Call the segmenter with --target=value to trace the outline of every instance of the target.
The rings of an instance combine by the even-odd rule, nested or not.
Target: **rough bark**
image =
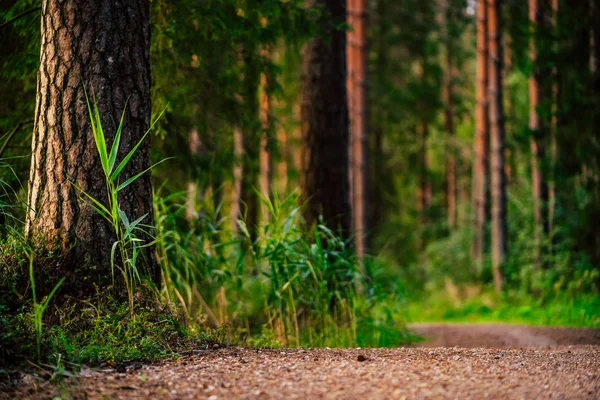
[[[547,213],[548,193],[548,185],[542,169],[542,164],[545,157],[545,138],[543,122],[538,112],[542,99],[542,78],[537,42],[539,37],[544,15],[543,0],[529,0],[529,18],[532,28],[529,57],[533,67],[533,72],[529,80],[529,127],[532,135],[530,140],[533,206],[534,210],[535,236],[537,251],[537,263],[541,266],[541,247],[548,232],[548,217]]]
[[[350,234],[351,224],[351,216],[349,184],[348,150],[349,128],[346,85],[346,32],[338,27],[346,22],[345,0],[307,0],[307,6],[319,5],[324,8],[321,26],[323,30],[320,35],[306,44],[303,56],[303,84],[301,98],[301,114],[302,154],[303,169],[302,176],[303,194],[306,200],[305,219],[310,224],[316,223],[321,215],[328,227],[348,238]]]
[[[151,86],[149,2],[141,0],[111,2],[99,0],[44,0],[42,5],[41,30],[41,50],[29,186],[28,202],[31,208],[27,215],[25,231],[28,238],[37,245],[58,246],[71,257],[69,265],[83,268],[95,266],[95,273],[79,276],[82,282],[100,281],[110,276],[111,246],[115,240],[112,228],[89,205],[88,201],[80,201],[80,194],[73,183],[104,203],[107,198],[106,185],[91,130],[84,92],[84,85],[97,102],[107,140],[110,146],[123,109],[127,107],[118,160],[122,158],[141,138],[149,127],[151,110],[150,91]],[[121,207],[132,221],[147,213],[144,224],[153,225],[152,191],[150,173],[145,175],[120,192]],[[150,144],[147,138],[124,171],[122,181],[150,166]],[[154,282],[159,283],[160,273],[154,258],[152,246],[143,251],[148,270]]]
[[[476,104],[474,150],[473,172],[472,179],[472,209],[473,219],[472,259],[478,265],[483,261],[484,245],[484,228],[486,220],[487,198],[486,194],[487,178],[487,155],[489,130],[488,109],[486,90],[488,83],[488,57],[487,34],[487,9],[483,1],[478,1],[476,13],[477,23],[477,48],[476,83]]]
[[[489,101],[491,173],[491,192],[492,214],[491,239],[492,267],[496,292],[501,293],[503,281],[502,266],[506,258],[507,246],[506,181],[504,167],[504,139],[505,135],[503,101],[503,91],[502,80],[503,70],[502,66],[503,62],[502,31],[501,0],[487,0],[488,15],[489,79],[488,91]]]
[[[367,247],[368,211],[367,185],[368,181],[367,170],[367,109],[366,72],[367,68],[366,51],[366,0],[347,0],[348,14],[348,23],[352,29],[347,32],[348,101],[350,120],[350,138],[351,178],[353,221],[353,227],[356,251],[359,257],[364,256]]]

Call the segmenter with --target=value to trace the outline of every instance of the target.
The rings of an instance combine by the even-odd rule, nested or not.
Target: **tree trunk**
[[[326,225],[346,238],[350,236],[351,216],[348,168],[348,149],[349,129],[346,87],[346,45],[345,30],[338,28],[346,23],[345,0],[307,0],[307,6],[319,5],[324,7],[320,25],[327,28],[320,35],[306,44],[303,57],[303,84],[301,98],[301,130],[303,145],[302,151],[303,169],[302,178],[303,194],[306,201],[305,218],[308,224],[315,224],[321,215]]]
[[[553,233],[553,227],[556,203],[556,186],[555,181],[556,177],[557,149],[556,137],[558,132],[558,117],[560,97],[559,93],[560,87],[559,68],[555,64],[552,69],[552,96],[551,139],[550,147],[551,167],[551,174],[550,181],[548,185],[548,231]],[[558,37],[558,20],[559,0],[551,0],[552,14],[552,21],[554,34]],[[556,43],[554,43],[554,50],[558,53],[559,49]]]
[[[366,71],[367,67],[366,56],[366,7],[365,0],[347,0],[348,14],[348,23],[352,29],[347,33],[348,69],[348,100],[350,120],[350,138],[352,196],[353,226],[356,251],[359,257],[364,256],[367,247],[366,238],[368,217],[367,178],[367,122]]]
[[[197,128],[192,128],[189,133],[188,140],[190,155],[194,165],[194,170],[187,184],[186,197],[186,218],[191,226],[200,218],[196,211],[196,207],[199,201],[203,198],[204,194],[203,186],[199,184],[198,174],[195,171],[199,168],[194,161],[200,154],[203,148]]]
[[[260,79],[259,98],[260,109],[259,112],[259,117],[262,133],[261,137],[259,162],[260,164],[259,190],[263,199],[267,199],[271,198],[272,172],[271,158],[272,159],[270,142],[271,130],[271,99],[269,93],[269,78],[265,73],[261,73]],[[261,223],[266,224],[270,219],[270,214],[268,209],[261,201]],[[268,57],[269,53],[268,49],[263,49],[263,56]]]
[[[419,248],[423,249],[426,243],[425,236],[425,229],[428,222],[428,210],[431,203],[431,186],[429,178],[429,161],[427,149],[427,142],[429,134],[429,127],[427,122],[424,117],[423,117],[416,127],[416,132],[418,143],[418,160],[419,170],[417,196],[417,206],[419,213],[419,219],[422,229],[422,239]]]
[[[125,0],[117,3],[98,0],[44,0],[42,4],[40,69],[38,75],[38,90],[33,137],[28,202],[31,208],[26,217],[25,235],[36,245],[59,246],[71,258],[66,265],[84,268],[95,266],[94,273],[80,276],[81,286],[91,289],[93,282],[105,283],[110,277],[111,247],[115,239],[113,230],[105,220],[84,201],[73,183],[103,203],[107,200],[106,184],[91,130],[84,92],[84,86],[97,103],[108,145],[112,145],[114,134],[122,112],[126,108],[118,160],[122,159],[149,129],[151,109],[150,91],[151,87],[149,2],[139,0]],[[153,212],[151,178],[149,172],[120,192],[121,207],[131,221],[148,214],[143,223],[153,227]],[[122,175],[122,181],[150,167],[150,145],[148,137],[139,148]],[[155,283],[160,283],[160,271],[156,263],[152,246],[143,250],[144,259],[150,276]]]
[[[529,80],[529,105],[530,109],[529,118],[529,126],[532,136],[530,141],[531,157],[532,183],[536,246],[537,248],[536,263],[541,267],[541,248],[548,231],[547,205],[548,201],[548,186],[542,170],[542,164],[545,157],[544,128],[538,111],[542,98],[542,80],[540,64],[538,57],[538,48],[537,43],[539,39],[543,16],[542,0],[529,0],[529,18],[532,28],[529,56],[533,67],[533,72]]]
[[[453,230],[456,225],[456,162],[454,140],[455,133],[454,124],[453,90],[454,76],[453,43],[453,39],[450,34],[450,24],[452,23],[450,6],[448,0],[442,0],[442,22],[443,37],[445,44],[445,51],[444,86],[443,95],[446,137],[446,200],[447,222],[449,230]]]
[[[241,201],[242,179],[243,175],[242,166],[242,159],[244,155],[243,146],[243,134],[241,128],[237,127],[233,127],[233,153],[234,157],[233,172],[233,182],[230,190],[230,198],[229,198],[231,206],[230,211],[231,228],[234,233],[238,233],[238,220],[241,216]]]
[[[486,193],[488,164],[487,155],[489,130],[488,107],[486,93],[488,82],[488,56],[487,33],[487,8],[483,1],[478,1],[476,13],[477,23],[477,59],[476,82],[476,104],[475,127],[473,173],[472,180],[472,202],[473,224],[472,259],[478,266],[483,262],[484,244],[484,230],[486,219],[487,199]]]
[[[241,215],[246,224],[252,243],[257,239],[260,214],[260,202],[257,190],[257,185],[260,174],[260,149],[261,141],[259,113],[260,109],[258,94],[260,75],[257,67],[256,50],[252,44],[247,44],[244,49],[245,53],[244,62],[244,78],[245,90],[244,97],[246,114],[243,121],[242,134],[243,153],[242,158],[242,173],[240,199],[241,203],[240,207]]]
[[[492,227],[491,232],[492,267],[496,292],[500,293],[502,289],[503,277],[501,269],[506,258],[507,248],[506,182],[504,167],[504,138],[505,134],[504,125],[503,96],[502,78],[503,70],[502,66],[503,60],[501,6],[501,0],[487,0],[488,15],[489,59],[489,103],[491,170]]]

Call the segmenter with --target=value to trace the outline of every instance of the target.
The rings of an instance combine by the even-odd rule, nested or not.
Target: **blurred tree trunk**
[[[442,0],[441,4],[442,24],[442,33],[445,44],[444,83],[443,95],[446,138],[446,168],[445,187],[446,197],[445,202],[447,214],[447,223],[449,230],[453,230],[456,225],[456,195],[457,191],[456,184],[456,159],[454,142],[455,138],[453,98],[454,70],[453,47],[454,43],[450,33],[450,25],[453,23],[452,18],[452,11],[448,0]]]
[[[201,153],[203,148],[197,128],[192,128],[189,133],[188,137],[189,149],[194,171],[191,174],[191,179],[187,182],[186,199],[186,218],[191,225],[200,217],[196,211],[197,204],[204,197],[204,189],[199,182],[197,170],[198,168],[196,160]]]
[[[260,175],[261,132],[259,116],[260,108],[258,94],[260,79],[256,56],[256,47],[252,44],[247,44],[244,48],[244,89],[245,115],[242,122],[242,173],[240,197],[240,216],[244,221],[250,235],[250,239],[253,243],[257,240],[260,214],[260,202],[257,185]]]
[[[233,172],[233,184],[230,188],[229,199],[231,205],[230,212],[231,228],[234,233],[238,233],[238,220],[241,216],[241,200],[242,178],[243,174],[242,165],[242,160],[244,156],[243,145],[243,134],[241,128],[237,127],[233,127],[233,153],[234,157]]]
[[[551,234],[554,229],[554,219],[556,203],[556,186],[555,181],[556,177],[557,149],[556,138],[558,131],[558,117],[560,96],[559,92],[560,88],[560,80],[558,67],[555,62],[552,68],[552,111],[550,135],[551,135],[550,152],[551,159],[550,161],[551,177],[548,187],[548,230]],[[552,15],[553,35],[557,38],[559,34],[558,29],[558,24],[559,0],[551,0]],[[553,42],[553,50],[558,53],[559,49],[555,39]]]
[[[422,238],[419,248],[423,249],[426,244],[425,236],[425,226],[428,222],[428,210],[431,203],[431,185],[429,177],[429,161],[427,149],[427,142],[429,134],[429,125],[425,118],[421,118],[421,121],[417,122],[416,132],[418,144],[418,166],[419,170],[418,177],[417,200],[417,207],[419,214],[419,220],[423,231]]]
[[[491,177],[492,223],[491,232],[492,267],[496,292],[500,293],[502,289],[503,279],[501,268],[506,258],[507,248],[506,182],[504,166],[504,141],[505,133],[504,122],[502,77],[503,73],[502,34],[501,0],[487,0],[488,15],[489,61],[489,83],[488,87],[490,131]]]
[[[348,99],[350,122],[350,134],[351,184],[353,219],[353,229],[356,251],[359,257],[364,256],[367,246],[368,212],[367,179],[367,145],[368,141],[367,130],[367,104],[366,77],[367,62],[366,57],[366,0],[347,0],[348,14],[348,23],[351,28],[347,33]]]
[[[276,167],[277,175],[277,180],[276,184],[278,195],[282,196],[286,194],[288,182],[289,167],[288,165],[289,149],[288,151],[289,146],[287,136],[288,136],[284,128],[280,127],[277,130],[277,138],[280,158],[276,162]],[[273,159],[272,162],[273,165]]]
[[[531,138],[530,143],[534,216],[535,224],[535,236],[537,251],[536,257],[538,266],[542,265],[541,256],[543,242],[548,233],[548,216],[547,212],[548,196],[548,185],[542,167],[545,157],[545,128],[538,111],[542,101],[542,80],[546,78],[542,76],[541,62],[538,58],[538,44],[540,40],[542,25],[545,12],[543,0],[529,0],[529,18],[532,29],[530,43],[530,60],[532,64],[533,71],[529,81],[529,105],[530,109],[529,118],[529,127],[531,131]]]
[[[382,177],[382,172],[385,164],[383,144],[384,136],[384,131],[383,122],[385,114],[381,107],[375,107],[371,113],[369,123],[371,130],[369,137],[370,144],[369,149],[370,161],[366,164],[369,171],[368,187],[369,221],[370,237],[373,237],[382,222],[383,214],[383,197],[385,181]],[[378,0],[376,5],[375,14],[371,26],[377,27],[377,32],[376,39],[373,43],[373,47],[375,54],[375,63],[373,75],[373,80],[382,79],[385,73],[388,49],[386,37],[388,33],[388,29],[384,21],[386,10],[386,0]],[[379,81],[375,82],[376,86]]]
[[[28,197],[29,211],[26,218],[25,234],[35,245],[58,246],[71,258],[61,265],[79,268],[97,267],[91,275],[86,272],[77,276],[78,287],[93,291],[93,283],[106,284],[110,279],[111,247],[115,240],[114,232],[107,222],[85,201],[79,201],[80,194],[72,182],[104,204],[107,198],[106,183],[92,135],[84,91],[84,85],[97,103],[107,141],[110,147],[122,112],[126,108],[118,160],[122,159],[142,137],[149,128],[151,109],[150,91],[151,87],[149,3],[145,1],[127,0],[119,2],[109,2],[98,0],[71,0],[65,1],[45,0],[42,4],[41,32],[42,40]],[[120,206],[131,221],[148,214],[143,223],[153,227],[153,211],[151,178],[149,172],[120,192]],[[150,167],[150,143],[147,137],[123,172],[122,181]],[[143,248],[144,259],[149,275],[156,284],[160,284],[160,270],[155,260],[153,246]]]
[[[271,78],[264,72],[260,74],[259,101],[259,118],[261,126],[260,161],[260,175],[258,187],[262,198],[268,200],[271,196],[273,171],[271,150],[272,146],[271,130],[272,122],[271,109],[270,82]],[[270,218],[270,214],[268,209],[261,201],[261,223],[266,224]],[[264,47],[261,51],[262,57],[269,59],[270,55],[269,47]]]
[[[301,114],[302,154],[303,167],[302,176],[303,195],[306,202],[305,218],[309,225],[317,223],[321,215],[325,224],[331,229],[342,234],[343,238],[349,238],[351,233],[351,209],[350,205],[348,151],[349,129],[346,83],[346,32],[339,27],[346,23],[345,0],[306,0],[307,7],[320,6],[324,8],[320,25],[325,31],[307,43],[304,49],[303,60],[303,81],[301,97]]]
[[[476,103],[474,150],[474,155],[472,181],[472,188],[473,238],[471,251],[473,261],[480,266],[483,260],[486,216],[488,208],[486,190],[488,179],[488,155],[489,119],[487,98],[486,94],[488,83],[488,69],[487,8],[483,1],[478,1],[476,10],[477,38]]]

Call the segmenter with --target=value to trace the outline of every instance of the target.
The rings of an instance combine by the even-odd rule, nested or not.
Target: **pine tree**
[[[125,113],[118,160],[122,159],[149,129],[151,108],[150,41],[149,2],[130,0],[115,3],[98,0],[71,0],[65,1],[45,0],[42,5],[41,32],[42,40],[28,197],[30,209],[27,214],[25,231],[28,238],[38,246],[57,247],[70,256],[70,262],[63,264],[83,268],[95,266],[99,272],[91,274],[89,280],[79,279],[90,290],[92,281],[107,281],[110,276],[111,246],[115,241],[113,228],[85,201],[81,201],[76,185],[90,195],[102,201],[107,198],[106,184],[91,130],[84,89],[90,93],[97,103],[107,141],[111,146],[123,109]],[[152,187],[149,174],[145,174],[120,192],[120,207],[132,221],[145,215],[144,224],[153,225]],[[150,167],[150,144],[146,138],[124,171],[124,180]],[[161,280],[151,245],[142,251],[150,275],[157,284]]]

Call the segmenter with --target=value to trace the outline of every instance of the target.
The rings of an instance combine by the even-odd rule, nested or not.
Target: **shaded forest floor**
[[[83,370],[80,376],[52,384],[39,381],[35,376],[26,376],[18,389],[9,392],[5,385],[0,398],[66,398],[89,399],[116,398],[231,399],[235,398],[258,399],[293,399],[314,398],[318,399],[449,398],[600,398],[600,329],[551,328],[501,324],[434,324],[424,323],[411,325],[413,331],[425,337],[425,341],[413,347],[390,349],[265,349],[228,348],[192,351],[175,360],[148,365],[132,364],[115,369]]]

